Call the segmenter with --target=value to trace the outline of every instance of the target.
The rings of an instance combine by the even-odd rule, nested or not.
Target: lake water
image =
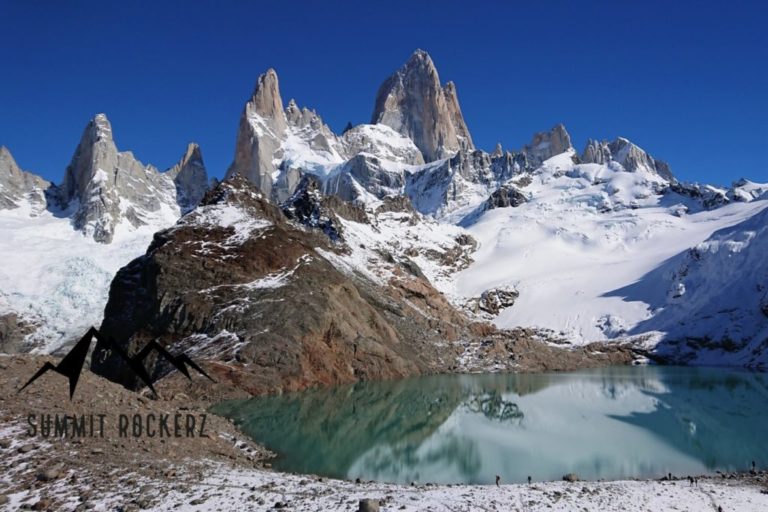
[[[456,375],[423,377],[397,381],[364,383],[321,390],[218,404],[213,411],[232,418],[245,433],[279,454],[273,465],[280,470],[344,478],[406,483],[493,483],[497,474],[506,482],[525,482],[529,474],[535,481],[560,479],[565,473],[575,473],[584,479],[611,479],[711,473],[717,470],[746,470],[754,459],[762,468],[768,465],[768,375],[723,369],[636,366],[606,368],[572,373]]]

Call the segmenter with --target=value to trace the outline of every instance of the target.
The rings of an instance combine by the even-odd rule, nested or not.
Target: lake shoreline
[[[386,510],[476,510],[491,509],[505,510],[533,502],[528,509],[569,510],[575,507],[598,507],[602,510],[618,510],[640,499],[668,508],[672,504],[684,505],[682,510],[702,510],[694,505],[716,501],[727,510],[756,510],[768,508],[767,474],[731,473],[725,477],[703,476],[700,481],[703,492],[690,487],[687,481],[631,480],[604,482],[535,482],[531,487],[525,484],[479,485],[404,485],[354,482],[279,472],[270,469],[270,452],[251,440],[224,418],[209,414],[209,439],[175,439],[165,442],[155,439],[28,439],[26,417],[31,410],[69,413],[86,410],[94,404],[111,403],[121,410],[166,413],[180,411],[200,414],[227,393],[210,389],[207,394],[186,394],[187,380],[172,375],[157,384],[161,397],[157,400],[125,389],[85,370],[73,399],[70,403],[64,377],[50,372],[20,394],[16,391],[48,356],[0,356],[0,418],[0,450],[2,454],[0,498],[8,507],[37,506],[60,510],[140,510],[225,510],[236,506],[248,510],[268,510],[278,503],[289,504],[291,510],[356,510],[359,499],[383,500]]]

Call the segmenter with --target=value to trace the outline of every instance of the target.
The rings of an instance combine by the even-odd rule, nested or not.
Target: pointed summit
[[[247,102],[241,115],[237,136],[234,160],[227,172],[227,177],[239,174],[258,186],[268,196],[272,188],[272,174],[275,170],[273,162],[274,154],[279,149],[288,125],[279,88],[279,83],[276,71],[271,68],[259,76],[252,96]]]
[[[200,203],[208,188],[208,178],[201,151],[199,145],[195,143],[189,143],[187,148],[184,154],[178,163],[167,171],[167,175],[173,180],[176,186],[176,199],[183,214],[193,209]]]
[[[462,149],[474,149],[473,143],[459,106],[455,85],[451,82],[442,87],[437,70],[430,56],[424,50],[416,50],[404,65],[383,83],[377,94],[371,122],[383,124],[412,139],[428,162],[447,157]]]
[[[71,201],[85,196],[87,187],[98,170],[106,171],[117,167],[118,152],[113,139],[112,128],[107,116],[103,113],[99,113],[91,119],[84,129],[80,142],[65,173],[62,189],[62,200],[64,205],[68,205]]]
[[[270,68],[266,72],[259,76],[252,96],[246,107],[250,114],[256,114],[264,118],[272,120],[277,134],[282,133],[286,128],[283,102],[280,94],[278,76],[274,69]]]
[[[266,195],[280,201],[285,200],[292,192],[307,167],[311,168],[317,165],[324,165],[331,161],[341,161],[337,137],[314,110],[299,107],[296,101],[290,100],[285,108],[281,97],[277,74],[272,68],[258,77],[254,92],[247,102],[241,116],[237,136],[234,160],[227,171],[227,177],[238,174],[255,184]],[[311,151],[290,152],[303,145]],[[292,144],[287,143],[289,139],[294,140]]]
[[[131,152],[119,152],[113,138],[112,127],[105,114],[97,114],[84,129],[80,142],[65,173],[59,196],[62,206],[69,211],[74,227],[100,243],[111,243],[117,226],[124,222],[135,228],[149,224],[164,226],[170,224],[178,213],[172,181],[157,171],[155,167],[145,165],[136,159]],[[188,148],[190,158],[194,157],[196,149]]]

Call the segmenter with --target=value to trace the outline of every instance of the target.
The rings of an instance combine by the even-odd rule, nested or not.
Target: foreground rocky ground
[[[408,486],[330,480],[310,475],[292,475],[271,471],[268,460],[271,454],[241,435],[226,419],[207,414],[204,437],[199,437],[199,419],[209,404],[239,395],[238,390],[197,377],[191,383],[176,373],[156,383],[160,397],[129,391],[84,369],[73,400],[69,400],[66,378],[50,371],[25,390],[16,392],[49,357],[29,356],[0,356],[0,510],[265,510],[277,508],[312,511],[357,510],[361,499],[380,501],[380,510],[718,510],[765,510],[768,506],[768,473],[703,476],[698,486],[691,486],[687,480],[604,482],[551,482],[529,485],[473,486],[449,486],[424,483]],[[104,414],[104,437],[64,438],[42,437],[40,415],[59,415]],[[188,414],[198,418],[194,437],[188,437],[183,426],[182,437],[132,436],[134,415],[146,419],[149,414],[169,414],[169,431],[175,435],[172,418],[180,413],[184,426]],[[480,367],[480,360],[494,361],[488,353],[502,350],[491,342],[487,347],[473,347],[465,352],[484,356],[478,360],[467,355],[463,364]],[[589,350],[566,356],[568,362],[600,364],[588,358]],[[520,349],[519,361],[531,361],[527,369],[538,370],[543,363]],[[132,419],[125,438],[120,435],[119,425],[121,413]],[[36,436],[29,437],[28,415],[35,414]],[[546,352],[536,351],[542,360],[548,360]],[[224,369],[208,365],[213,374]]]

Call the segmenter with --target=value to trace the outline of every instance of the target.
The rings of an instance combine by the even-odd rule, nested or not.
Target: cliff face
[[[74,227],[102,243],[109,243],[113,240],[116,228],[125,222],[133,228],[150,225],[166,226],[179,216],[182,209],[186,211],[195,206],[207,187],[207,176],[198,147],[191,144],[182,160],[169,174],[160,172],[153,166],[144,164],[137,160],[131,152],[119,152],[113,137],[112,127],[105,114],[98,114],[86,126],[78,146],[66,171],[60,190],[61,205],[71,212]]]
[[[10,151],[4,146],[0,146],[0,210],[7,209],[14,209],[20,207],[22,203],[27,202],[32,206],[33,211],[38,211],[45,208],[47,203],[46,194],[52,186],[50,182],[34,174],[22,170],[17,164]]]
[[[440,82],[439,76],[432,60],[426,52],[418,49],[405,64],[382,84],[377,94],[371,122],[385,124],[400,133],[411,138],[422,153],[425,161],[429,162],[451,156],[461,149],[474,149],[473,143],[459,106],[455,85],[451,81],[443,87]]]

